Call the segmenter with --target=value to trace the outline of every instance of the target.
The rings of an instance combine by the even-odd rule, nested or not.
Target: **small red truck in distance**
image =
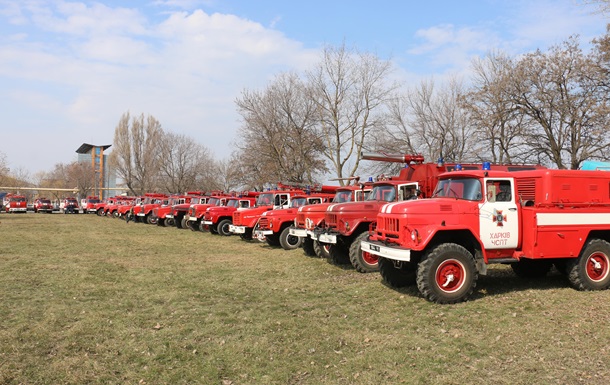
[[[254,207],[259,192],[244,192],[232,197],[228,198],[224,206],[213,206],[206,209],[203,219],[201,223],[208,228],[212,234],[218,234],[224,236],[229,236],[233,233],[229,231],[232,224],[233,213],[238,210],[245,210]],[[205,230],[200,225],[200,230]]]
[[[286,250],[292,250],[301,246],[302,238],[290,234],[290,231],[294,226],[295,219],[299,208],[309,205],[320,204],[330,202],[334,195],[329,192],[336,191],[340,186],[324,186],[320,191],[329,191],[327,193],[322,192],[300,195],[295,195],[291,200],[289,207],[285,209],[280,209],[263,212],[254,231],[254,237],[261,241],[265,241],[271,246],[280,246]]]
[[[14,194],[7,194],[4,199],[4,208],[7,213],[27,213],[27,199],[24,195]]]

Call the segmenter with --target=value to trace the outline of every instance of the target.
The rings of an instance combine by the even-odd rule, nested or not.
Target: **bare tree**
[[[396,84],[388,84],[388,76],[392,69],[390,61],[383,61],[374,55],[347,50],[344,43],[341,47],[326,47],[323,52],[321,61],[314,70],[307,72],[310,95],[316,106],[317,127],[321,136],[325,141],[325,155],[331,162],[337,177],[341,178],[354,175],[358,169],[362,150],[366,145],[371,132],[376,129],[384,130],[385,103],[396,88]]]
[[[211,174],[207,170],[213,167],[213,160],[208,149],[204,146],[196,142],[191,138],[184,135],[165,132],[160,138],[157,151],[160,158],[159,163],[160,174],[159,179],[160,185],[164,186],[164,190],[168,192],[177,193],[199,190],[203,182],[203,176]]]
[[[324,143],[314,129],[314,103],[307,97],[303,83],[295,73],[284,73],[277,76],[271,84],[262,92],[244,90],[236,103],[244,122],[240,130],[235,157],[239,164],[237,169],[241,174],[241,181],[249,188],[261,188],[263,184],[284,181],[304,183],[314,182],[316,173],[327,171],[322,155]]]
[[[92,191],[95,186],[95,171],[91,163],[87,162],[74,162],[66,165],[66,178],[71,185],[77,189],[77,194],[81,197],[85,197],[91,194]]]
[[[4,153],[0,152],[0,185],[6,186],[5,185],[7,184],[7,180],[9,176],[10,170],[6,156]]]
[[[473,74],[472,87],[461,100],[463,108],[468,111],[470,124],[474,127],[477,140],[486,149],[485,155],[491,162],[499,164],[537,162],[535,155],[523,140],[523,136],[529,129],[529,120],[525,118],[513,100],[507,96],[505,90],[511,78],[514,74],[514,61],[504,54],[498,53],[490,53],[486,58],[473,60]]]
[[[113,151],[110,155],[110,161],[119,176],[134,195],[140,195],[157,189],[157,180],[159,176],[159,151],[160,141],[163,135],[163,130],[160,123],[152,116],[145,118],[143,114],[130,120],[130,113],[124,113],[121,118],[115,130]]]
[[[452,77],[449,84],[437,90],[433,80],[424,81],[409,93],[407,97],[410,117],[409,124],[412,129],[411,135],[414,148],[428,159],[437,159],[441,158],[458,162],[480,160],[482,150],[476,140],[473,127],[469,123],[467,115],[459,103],[463,90],[461,82]]]
[[[591,59],[582,53],[576,38],[571,38],[561,44],[553,47],[546,53],[539,51],[529,54],[520,59],[506,89],[508,95],[523,114],[536,124],[525,136],[527,142],[532,151],[542,155],[547,162],[559,168],[568,168],[577,169],[584,159],[607,157],[607,149],[610,142],[607,131],[609,111],[599,84],[591,80],[591,71],[595,71],[596,67]]]
[[[239,163],[237,159],[226,159],[222,160],[214,161],[213,160],[210,171],[213,174],[207,179],[210,183],[209,190],[218,190],[226,192],[238,191],[242,189],[243,185],[240,179],[238,172],[234,165]]]

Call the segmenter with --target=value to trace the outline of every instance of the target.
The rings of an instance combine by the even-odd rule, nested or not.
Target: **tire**
[[[361,241],[368,239],[368,231],[365,231],[356,237],[352,243],[349,248],[349,257],[351,263],[357,271],[363,273],[367,273],[379,271],[378,257],[374,255],[364,251],[361,248]]]
[[[385,258],[379,258],[378,262],[380,274],[385,282],[387,282],[391,287],[398,288],[414,285],[416,282],[416,278],[417,264],[410,262],[400,262],[400,267],[395,266],[393,261]]]
[[[97,210],[96,213],[98,216],[104,216],[104,210],[100,208],[100,209]]]
[[[427,253],[418,266],[417,273],[417,285],[419,290],[423,297],[432,302],[443,304],[450,304],[465,301],[473,293],[478,277],[478,272],[476,268],[475,261],[471,253],[462,246],[451,243],[445,243],[437,246]]]
[[[275,234],[267,235],[265,236],[265,240],[268,245],[271,246],[275,247],[280,246],[280,240],[278,235],[274,233]]]
[[[337,265],[342,265],[351,264],[349,256],[349,250],[344,244],[340,243],[330,245],[328,261],[332,264]]]
[[[229,219],[223,219],[218,223],[217,228],[218,234],[222,235],[223,236],[229,236],[233,234],[229,231],[229,227],[232,223],[233,222]]]
[[[518,277],[525,278],[540,278],[545,277],[553,266],[553,261],[549,260],[522,259],[518,262],[510,264],[513,271]]]
[[[180,225],[179,228],[184,229],[188,228],[187,223],[187,219],[184,215],[180,221]]]
[[[251,241],[253,238],[253,229],[251,228],[247,228],[245,233],[239,235],[242,240],[248,241]]]
[[[175,220],[172,218],[165,218],[164,225],[164,226],[169,227],[174,227],[175,225]]]
[[[303,249],[305,254],[308,256],[316,256],[316,254],[314,246],[314,241],[309,237],[305,237],[302,242]]]
[[[118,210],[116,210],[112,212],[112,217],[114,218],[118,218],[119,216]]]
[[[145,216],[146,222],[147,223],[151,225],[155,225],[156,224],[158,219],[157,217],[153,217],[153,216],[149,214]]]
[[[579,257],[568,262],[567,267],[568,279],[573,287],[578,290],[588,291],[597,290],[606,290],[610,285],[610,243],[600,239],[594,239],[589,241]]]
[[[318,241],[314,241],[313,245],[315,254],[319,257],[322,258],[330,258],[330,245],[321,243]]]
[[[213,234],[218,234],[218,232],[214,226],[211,226],[209,227],[203,223],[203,221],[202,219],[199,223],[198,228],[199,231],[204,232],[208,230]]]
[[[293,226],[288,226],[279,234],[279,242],[281,247],[285,250],[292,250],[296,249],[300,247],[302,243],[302,238],[290,235],[290,230]]]

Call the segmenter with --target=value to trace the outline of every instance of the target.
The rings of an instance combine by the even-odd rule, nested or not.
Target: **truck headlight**
[[[419,238],[419,236],[418,231],[415,229],[411,231],[411,238],[413,242],[417,242]]]

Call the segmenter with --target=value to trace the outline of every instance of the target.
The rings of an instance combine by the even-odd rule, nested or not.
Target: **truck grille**
[[[269,229],[269,221],[267,218],[261,217],[258,222],[258,225],[261,230],[264,230]]]
[[[330,227],[337,227],[337,222],[338,218],[337,214],[329,213],[328,212],[325,216],[325,221],[327,226]]]
[[[383,227],[387,233],[388,232],[398,233],[399,229],[399,225],[400,221],[396,218],[386,217],[387,218],[382,218],[383,223]],[[379,224],[378,222],[378,226],[379,228]]]

